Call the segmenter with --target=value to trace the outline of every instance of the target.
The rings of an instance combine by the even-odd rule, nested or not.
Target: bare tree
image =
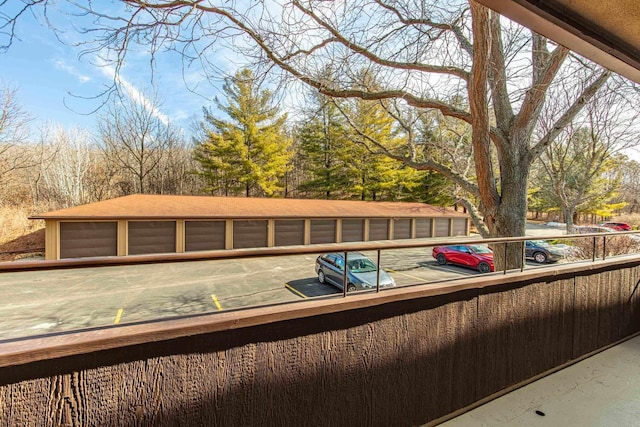
[[[74,206],[95,201],[92,196],[90,185],[91,180],[90,176],[98,159],[99,150],[92,143],[92,137],[86,130],[78,129],[67,130],[57,126],[50,129],[43,136],[52,154],[51,158],[42,162],[42,182],[40,192],[45,193],[49,200],[54,200],[61,206],[65,207]]]
[[[545,173],[541,180],[542,194],[546,193],[562,212],[568,232],[574,232],[574,219],[579,209],[595,202],[607,198],[619,185],[618,179],[606,176],[606,172],[619,165],[618,154],[637,143],[637,130],[633,129],[640,113],[633,105],[638,101],[621,80],[611,78],[606,87],[560,134],[545,150],[540,160]],[[553,123],[544,123],[544,113],[542,123],[552,127]]]
[[[18,90],[6,85],[0,88],[0,185],[5,185],[8,175],[12,172],[32,165],[33,161],[28,152],[22,145],[26,142],[29,135],[29,123],[31,119],[30,115],[21,108],[17,96]]]
[[[105,161],[116,166],[119,172],[119,183],[121,192],[125,194],[136,193],[144,193],[150,191],[149,178],[160,166],[163,160],[171,148],[177,143],[179,135],[176,130],[158,110],[155,103],[141,102],[128,97],[115,99],[98,121],[98,130]]]

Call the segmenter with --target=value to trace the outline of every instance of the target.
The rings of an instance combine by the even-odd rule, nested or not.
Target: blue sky
[[[47,122],[59,124],[67,128],[77,127],[93,129],[96,123],[96,114],[89,114],[101,105],[105,98],[92,99],[99,95],[113,83],[113,67],[99,66],[100,61],[95,54],[80,56],[84,48],[70,45],[69,41],[77,40],[79,36],[73,29],[61,36],[67,38],[67,43],[60,42],[51,29],[44,25],[42,17],[37,18],[27,13],[21,17],[16,28],[17,37],[8,51],[0,54],[0,82],[18,89],[18,101],[24,110],[34,117],[33,128]],[[156,92],[161,104],[158,108],[159,114],[169,118],[176,125],[188,130],[193,119],[202,119],[202,106],[213,107],[212,97],[222,97],[220,81],[211,83],[202,77],[198,69],[189,70],[183,79],[182,60],[177,54],[164,53],[158,56],[152,84],[150,61],[150,55],[143,51],[130,53],[120,75],[122,85],[129,96],[136,97],[145,93]],[[56,28],[70,28],[67,23],[61,21],[56,23]],[[197,87],[197,93],[188,90],[185,80],[191,88]],[[66,17],[56,16],[61,20]]]

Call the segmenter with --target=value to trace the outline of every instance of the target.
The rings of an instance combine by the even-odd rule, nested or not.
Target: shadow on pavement
[[[294,280],[287,282],[286,285],[289,290],[301,297],[308,297],[306,298],[330,295],[342,292],[339,289],[329,284],[322,284],[318,282],[317,278],[313,277],[314,278],[309,278]]]

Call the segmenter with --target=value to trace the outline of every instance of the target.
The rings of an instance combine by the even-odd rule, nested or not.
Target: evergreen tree
[[[299,191],[307,193],[314,197],[330,199],[343,197],[347,179],[348,154],[347,149],[347,132],[343,117],[333,101],[326,97],[315,93],[311,95],[312,109],[307,112],[305,122],[298,130],[298,138],[300,142],[300,155],[306,172],[308,176],[299,186]]]
[[[282,190],[282,182],[291,154],[289,150],[290,140],[283,129],[287,118],[285,114],[280,115],[277,107],[273,105],[273,93],[268,90],[261,90],[255,77],[250,70],[244,69],[237,72],[234,77],[227,78],[223,87],[226,96],[226,103],[215,100],[217,108],[228,116],[231,120],[223,120],[215,117],[209,109],[204,109],[205,121],[202,125],[204,136],[196,145],[194,155],[201,167],[199,172],[208,183],[209,191],[226,195],[238,195],[244,192],[245,196],[272,196]]]

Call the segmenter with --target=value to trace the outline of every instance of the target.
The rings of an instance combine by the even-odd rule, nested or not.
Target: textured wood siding
[[[416,238],[427,238],[431,237],[431,218],[416,218]]]
[[[411,219],[395,219],[394,222],[394,239],[411,239]]]
[[[225,249],[225,221],[185,221],[185,251],[192,251],[215,250]]]
[[[364,241],[364,219],[342,219],[342,242],[355,242]]]
[[[176,221],[128,221],[128,255],[162,253],[171,253],[176,252]]]
[[[60,222],[60,258],[72,258],[102,256],[117,256],[117,222]]]
[[[304,245],[304,235],[305,231],[304,228],[305,224],[304,220],[275,220],[275,246],[279,246]]]
[[[310,244],[336,243],[336,220],[314,220],[312,219],[310,223],[311,230],[310,233]]]
[[[468,234],[467,231],[467,218],[452,218],[452,235],[455,236],[465,236]]]
[[[389,220],[385,219],[371,219],[369,223],[369,241],[384,240],[389,240]]]
[[[630,267],[612,271],[586,271],[575,277],[539,277],[535,281],[506,279],[498,285],[345,310],[332,306],[327,313],[282,320],[277,322],[161,340],[155,335],[148,343],[0,368],[0,425],[152,425],[156,426],[191,425],[244,426],[248,425],[409,426],[425,424],[633,333],[640,329],[640,298],[636,289],[640,268]]]
[[[449,218],[435,218],[435,224],[434,226],[435,230],[434,237],[445,237],[449,236]]]
[[[268,244],[268,233],[267,220],[233,220],[233,249],[246,248],[251,248],[266,247]]]

